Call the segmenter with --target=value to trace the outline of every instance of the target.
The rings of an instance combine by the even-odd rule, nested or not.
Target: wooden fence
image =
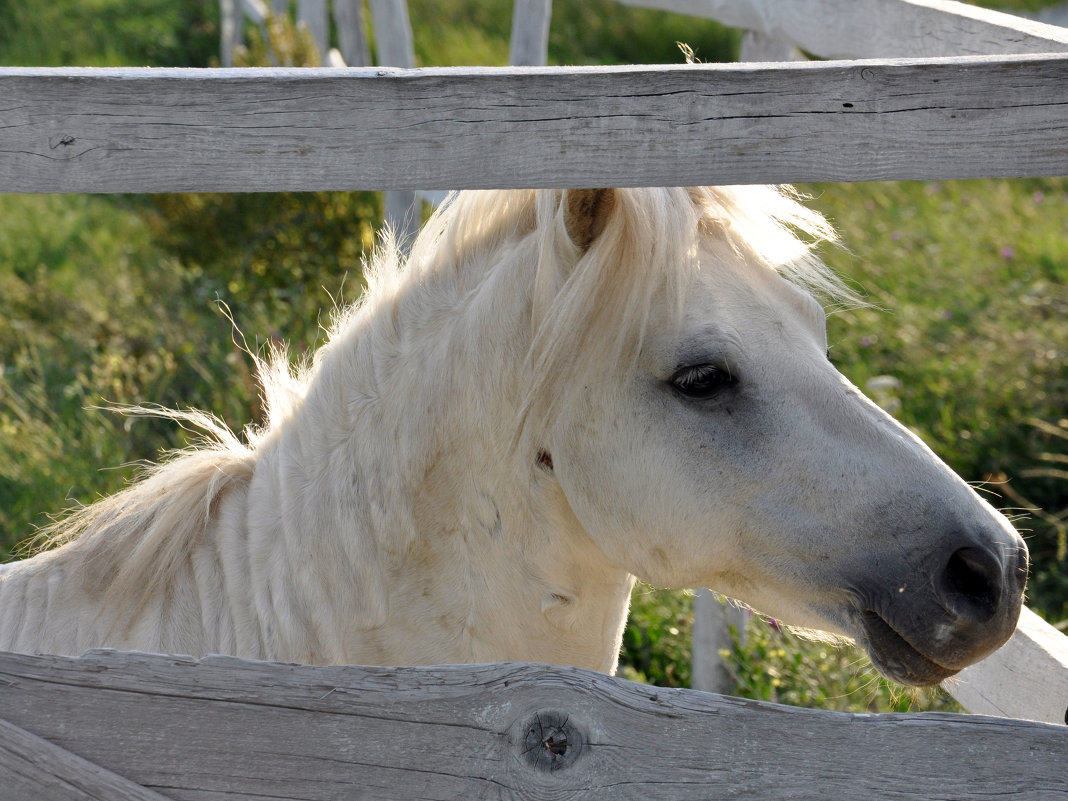
[[[0,130],[0,192],[220,192],[346,189],[715,184],[1068,175],[1068,58],[1057,54],[753,65],[733,64],[585,68],[275,69],[0,68],[5,125]]]
[[[47,656],[0,655],[0,776],[0,795],[7,801],[69,799],[377,799],[710,799],[949,799],[1010,798],[1020,801],[1065,801],[1068,728],[1039,723],[945,714],[857,715],[795,708],[694,691],[654,688],[583,670],[523,664],[415,668],[315,667],[257,662],[218,657],[201,659],[92,651],[81,659]]]
[[[861,61],[603,68],[83,69],[0,68],[0,192],[112,192],[415,189],[528,186],[660,185],[1068,175],[1068,32],[940,0],[854,0],[845,15],[833,0],[634,0],[638,4],[705,14],[749,28],[749,53],[883,56]],[[425,668],[314,668],[240,661],[94,653],[81,659],[0,655],[0,798],[307,798],[603,797],[610,798],[965,798],[996,795],[1039,801],[1067,798],[1068,729],[1040,723],[944,715],[853,715],[794,709],[692,692],[659,690],[577,670],[520,665]],[[1068,640],[1027,611],[1012,642],[950,685],[976,711],[1062,723],[1068,706]],[[530,64],[544,57],[543,27],[512,58]],[[517,10],[547,26],[549,2],[517,0]],[[335,1],[334,14],[352,14],[362,5]]]

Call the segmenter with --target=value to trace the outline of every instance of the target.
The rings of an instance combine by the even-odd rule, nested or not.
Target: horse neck
[[[515,451],[514,442],[525,382],[524,368],[529,339],[532,268],[518,259],[453,284],[428,279],[420,291],[396,298],[332,342],[320,363],[302,411],[278,449],[276,475],[299,467],[315,491],[294,499],[275,478],[268,495],[291,505],[276,518],[318,533],[314,545],[303,544],[293,558],[297,571],[315,561],[315,548],[325,560],[342,553],[357,594],[339,604],[350,622],[337,624],[352,635],[349,642],[335,644],[347,661],[394,664],[518,660],[574,664],[610,671],[616,662],[632,577],[608,564],[576,521],[551,475],[536,465],[536,454]],[[332,531],[336,541],[326,549],[323,533]],[[310,574],[302,586],[323,585]]]

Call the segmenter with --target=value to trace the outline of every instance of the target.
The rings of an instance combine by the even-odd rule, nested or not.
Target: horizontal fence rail
[[[246,191],[675,185],[1068,175],[1068,56],[1031,56],[748,65],[641,66],[596,68],[290,69],[203,70],[181,69],[0,68],[0,192],[125,192]]]
[[[1064,773],[1068,728],[1039,723],[939,713],[860,715],[801,709],[692,691],[650,687],[584,670],[524,664],[499,664],[413,668],[319,667],[247,661],[226,657],[192,658],[96,651],[81,658],[0,654],[0,785],[5,801],[47,801],[60,798],[195,799],[300,798],[449,799],[464,798],[705,799],[710,798],[797,799],[799,790],[838,801],[1011,797],[1017,801],[1066,801]]]

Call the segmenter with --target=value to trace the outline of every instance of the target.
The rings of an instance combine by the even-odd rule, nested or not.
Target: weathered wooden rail
[[[124,192],[446,188],[596,185],[661,185],[1068,175],[1068,55],[1023,56],[756,65],[698,65],[678,67],[286,70],[90,69],[0,69],[0,192]]]
[[[9,724],[0,728],[0,795],[7,801],[48,801],[73,798],[194,799],[300,798],[437,799],[791,799],[813,797],[851,801],[930,798],[1059,801],[1067,800],[1068,729],[1039,723],[948,714],[858,715],[792,708],[692,691],[649,687],[584,670],[524,664],[410,668],[314,667],[212,657],[204,659],[100,651],[79,658],[0,654],[0,711]],[[42,772],[57,777],[51,786],[38,781]]]

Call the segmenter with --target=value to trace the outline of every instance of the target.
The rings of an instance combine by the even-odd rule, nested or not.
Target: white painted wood
[[[957,676],[945,682],[943,686],[964,707],[974,713],[1063,724],[1068,724],[1068,638],[1025,606],[1014,636],[1003,647],[986,659],[964,670]],[[1064,757],[1068,766],[1068,749]]]
[[[284,69],[217,70],[0,68],[0,192],[115,192],[430,189],[484,187],[717,184],[1068,175],[1068,60],[1063,56],[1011,56],[919,61],[815,62],[762,66],[730,64],[577,68],[448,68],[407,71]]]
[[[552,0],[514,0],[510,52],[510,64],[514,66],[546,66],[552,6]]]
[[[378,64],[386,66],[408,68],[414,67],[415,61],[412,33],[406,0],[368,0],[374,29]],[[402,243],[412,241],[417,232],[421,218],[421,207],[413,191],[417,186],[403,186],[404,191],[386,191],[384,221],[395,233]],[[382,132],[382,136],[392,136],[391,125],[387,125]]]
[[[721,595],[703,588],[694,595],[694,619],[692,640],[691,685],[694,689],[730,695],[736,691],[736,685],[720,655],[721,651],[730,651],[733,645],[731,627],[737,632],[741,642],[745,642],[748,611],[733,603],[724,601]]]
[[[7,801],[138,801],[168,801],[165,797],[123,778],[0,718],[0,797]]]
[[[0,711],[9,722],[120,775],[174,799],[449,799],[746,799],[769,801],[815,797],[847,801],[1011,798],[1015,801],[1066,801],[1064,774],[1068,727],[950,714],[857,715],[793,708],[693,691],[650,687],[583,670],[524,664],[504,664],[412,668],[318,667],[252,662],[220,657],[204,659],[92,651],[84,659],[0,654]],[[36,796],[5,797],[5,801],[36,801]]]
[[[1068,30],[1015,16],[948,0],[751,0],[619,0],[625,4],[674,11],[715,19],[725,24],[759,32],[774,39],[788,40],[805,50],[825,58],[869,58],[924,57],[1059,52],[1068,51]]]
[[[357,67],[368,66],[371,62],[363,15],[363,0],[334,0],[332,5],[338,40],[338,48],[345,65]]]
[[[323,62],[325,62],[329,47],[329,30],[327,0],[297,0],[297,17],[298,23],[304,23],[307,27]]]

